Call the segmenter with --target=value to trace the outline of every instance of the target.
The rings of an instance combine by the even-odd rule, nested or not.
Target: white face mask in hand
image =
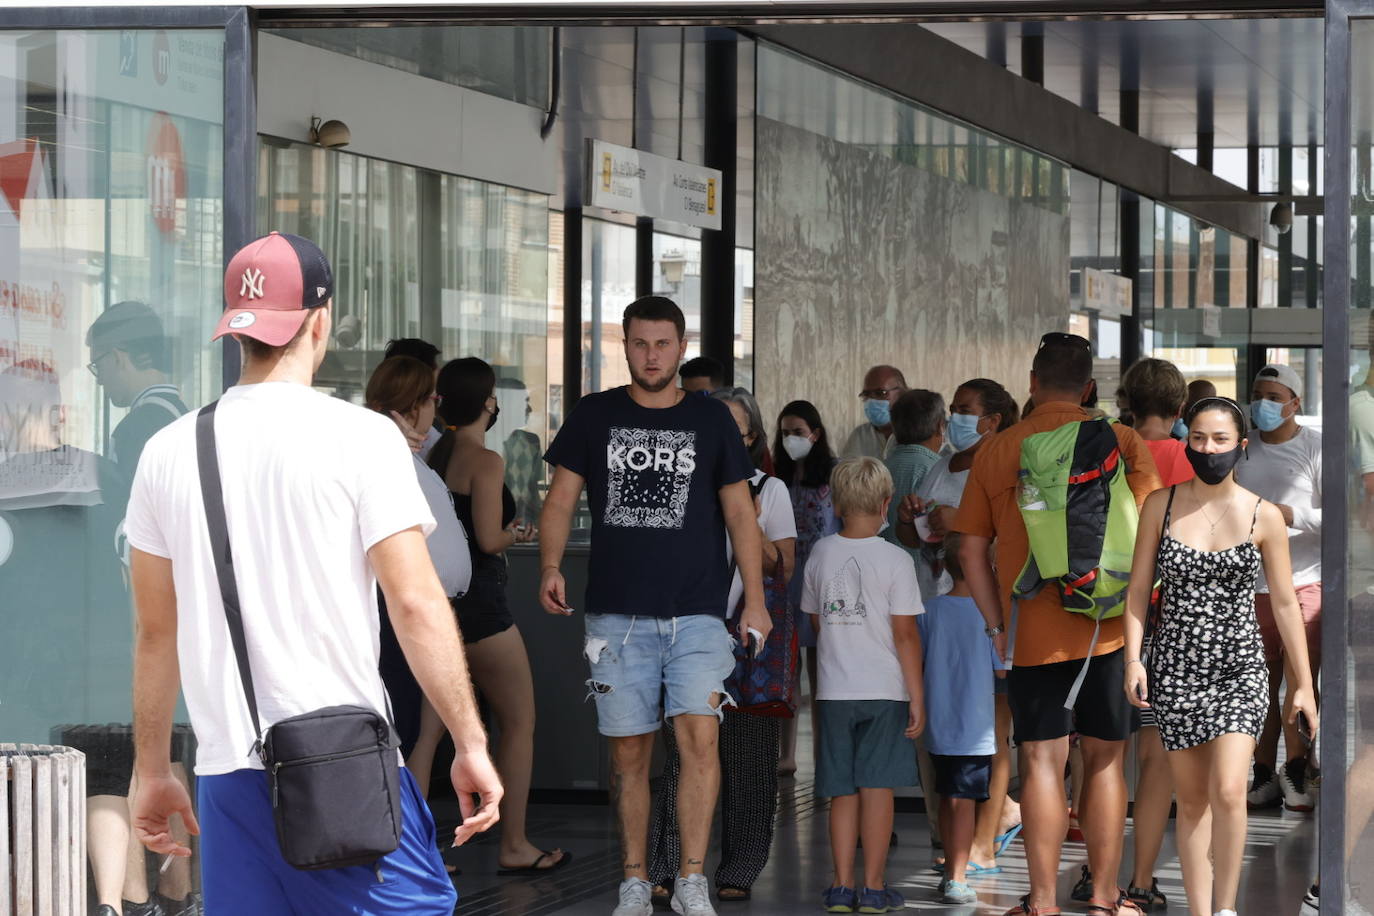
[[[813,446],[812,440],[807,437],[798,435],[786,435],[782,443],[784,450],[793,461],[800,461],[809,455]]]

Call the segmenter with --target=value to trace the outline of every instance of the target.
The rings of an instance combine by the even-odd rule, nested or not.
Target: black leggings
[[[777,801],[777,770],[782,719],[729,711],[725,712],[718,739],[721,764],[721,859],[715,874],[715,885],[750,889],[769,859]],[[663,724],[667,758],[651,818],[649,845],[649,874],[651,883],[671,889],[681,863],[681,844],[676,810],[680,765],[674,729],[670,721]]]

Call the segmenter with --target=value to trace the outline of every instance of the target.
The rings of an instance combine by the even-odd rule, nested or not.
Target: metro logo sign
[[[147,192],[152,220],[164,237],[175,234],[178,201],[186,197],[186,180],[184,158],[179,132],[168,113],[158,112],[153,116],[148,135],[146,158]]]
[[[153,58],[153,72],[155,81],[159,85],[165,85],[170,75],[171,67],[171,51],[169,39],[165,31],[160,30],[154,35]]]

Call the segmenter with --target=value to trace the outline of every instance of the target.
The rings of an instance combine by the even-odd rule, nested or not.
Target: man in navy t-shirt
[[[740,636],[756,630],[761,641],[771,629],[761,584],[760,535],[748,482],[754,471],[735,422],[723,402],[677,388],[677,370],[686,348],[683,312],[670,299],[651,296],[633,301],[624,312],[625,349],[632,379],[630,386],[582,397],[544,456],[555,469],[541,518],[541,603],[550,614],[571,615],[560,566],[580,492],[586,485],[592,519],[590,571],[584,606],[589,687],[597,703],[599,731],[611,741],[613,793],[622,829],[624,879],[614,916],[650,916],[652,908],[646,853],[650,804],[649,767],[654,735],[664,715],[674,720],[683,768],[678,800],[683,865],[672,896],[675,911],[693,916],[714,915],[703,865],[720,778],[716,741],[722,705],[729,700],[722,683],[734,668],[732,644],[723,619],[730,583],[725,537],[728,530],[745,587]]]

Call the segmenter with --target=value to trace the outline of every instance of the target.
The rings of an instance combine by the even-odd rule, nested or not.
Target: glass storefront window
[[[196,860],[178,859],[163,873],[128,829],[133,745],[130,723],[133,614],[128,585],[128,548],[121,529],[132,477],[144,445],[157,430],[220,391],[220,348],[207,342],[222,308],[223,220],[223,33],[216,30],[0,31],[0,447],[0,592],[5,646],[0,659],[0,741],[71,745],[85,751],[92,903],[144,902],[154,893],[181,902],[194,890]],[[177,725],[173,745],[174,770],[189,786],[196,749],[188,725]]]
[[[522,519],[537,520],[545,475],[541,455],[559,407],[550,407],[548,361],[550,226],[547,195],[337,151],[264,138],[260,150],[259,226],[313,238],[332,259],[336,274],[335,343],[316,377],[316,387],[360,404],[369,378],[393,338],[420,337],[438,346],[443,360],[475,355],[489,362],[496,371],[500,418],[488,435],[488,446],[507,458],[507,479]]]
[[[849,144],[860,146],[950,179],[1009,197],[1019,197],[1061,214],[1069,211],[1069,166],[1014,145],[976,127],[957,122],[911,100],[901,98],[848,76],[841,76],[773,46],[760,44],[758,52],[757,115]]]
[[[547,26],[392,26],[385,28],[299,28],[267,30],[271,34],[416,75],[475,90],[526,105],[542,108],[548,107],[551,36]]]
[[[1327,766],[1347,765],[1345,847],[1329,855],[1344,855],[1347,888],[1330,893],[1335,911],[1358,912],[1374,908],[1374,885],[1368,878],[1374,865],[1374,708],[1374,322],[1370,321],[1374,284],[1374,204],[1374,145],[1367,63],[1374,54],[1374,20],[1350,20],[1351,101],[1352,175],[1350,210],[1350,300],[1325,302],[1327,307],[1349,308],[1350,354],[1326,353],[1327,370],[1343,372],[1349,384],[1349,507],[1346,532],[1348,540],[1348,658],[1326,662],[1326,678],[1344,678],[1348,709],[1322,709],[1325,729],[1349,727],[1345,760],[1331,760]],[[1326,448],[1334,447],[1333,438],[1346,433],[1327,427]]]
[[[676,302],[683,311],[686,322],[687,351],[684,360],[700,355],[701,310],[701,270],[702,248],[700,240],[655,232],[653,243],[653,266],[654,294],[666,296]]]
[[[584,317],[582,329],[583,393],[593,393],[629,384],[630,380],[625,360],[621,322],[624,308],[635,299],[636,286],[635,265],[636,232],[633,227],[584,217],[583,236],[582,302]]]
[[[754,391],[754,252],[748,249],[736,249],[735,313],[734,382],[736,386]]]

